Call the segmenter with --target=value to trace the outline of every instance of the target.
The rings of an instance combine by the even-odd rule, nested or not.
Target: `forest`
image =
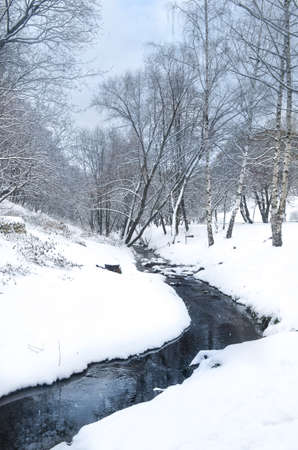
[[[239,210],[245,223],[253,223],[253,209],[258,209],[264,223],[271,221],[273,246],[282,246],[282,223],[286,216],[286,201],[289,194],[297,195],[297,143],[296,126],[297,62],[297,4],[291,0],[251,0],[243,2],[235,0],[191,0],[171,4],[173,14],[179,16],[183,29],[183,41],[171,44],[152,43],[140,70],[112,77],[98,75],[98,87],[93,93],[92,107],[98,111],[98,126],[86,129],[79,128],[70,119],[69,90],[79,85],[84,77],[91,76],[90,69],[79,63],[79,50],[98,38],[97,33],[101,26],[100,4],[86,1],[37,0],[7,0],[0,16],[1,35],[0,44],[1,67],[0,176],[0,202],[6,199],[89,227],[93,232],[108,236],[116,234],[129,246],[139,241],[150,224],[170,226],[173,243],[180,227],[187,231],[191,222],[206,223],[208,244],[213,246],[220,213],[227,238],[231,238],[236,215]],[[226,217],[228,211],[233,211],[227,222]]]

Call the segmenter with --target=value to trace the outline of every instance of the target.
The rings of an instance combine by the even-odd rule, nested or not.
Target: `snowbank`
[[[256,341],[229,346],[223,350],[200,352],[193,362],[201,364],[191,377],[182,384],[170,387],[152,401],[134,406],[116,413],[96,423],[83,427],[75,437],[70,447],[63,443],[53,448],[57,450],[189,450],[297,450],[298,399],[298,333],[290,330],[298,330],[297,270],[298,238],[298,223],[287,223],[284,227],[284,247],[272,249],[270,225],[235,225],[234,235],[231,240],[226,240],[223,233],[215,234],[216,244],[208,249],[205,226],[193,226],[189,233],[195,237],[186,239],[180,235],[180,242],[169,246],[168,237],[154,227],[146,233],[146,238],[161,256],[177,264],[195,265],[191,270],[204,266],[205,270],[198,272],[196,276],[208,282],[250,306],[259,314],[272,316],[273,320],[266,331],[268,336]],[[279,319],[279,323],[274,325],[274,319]]]
[[[298,329],[297,267],[298,241],[298,223],[285,223],[283,229],[284,246],[279,248],[273,248],[271,241],[271,229],[269,224],[236,224],[234,229],[233,238],[228,240],[222,231],[215,235],[215,245],[208,249],[205,225],[192,226],[189,234],[193,234],[195,238],[188,238],[185,245],[185,236],[180,236],[181,242],[174,245],[168,245],[169,237],[163,236],[161,231],[153,227],[147,234],[146,238],[150,240],[150,246],[157,250],[160,255],[178,264],[192,264],[205,267],[205,271],[200,271],[196,276],[251,307],[260,315],[270,316],[278,320],[278,324],[271,323],[265,333]]]
[[[140,404],[118,412],[96,423],[83,427],[73,441],[72,445],[61,444],[53,448],[57,450],[189,450],[297,450],[298,402],[298,386],[297,382],[298,364],[298,334],[289,332],[272,336],[259,340],[231,346],[219,351],[201,352],[196,360],[201,362],[200,366],[191,377],[182,384],[171,387],[150,402]]]
[[[123,358],[160,346],[179,335],[191,322],[185,306],[174,290],[165,284],[162,277],[138,272],[135,267],[132,252],[126,248],[101,242],[94,238],[81,236],[81,231],[73,228],[67,238],[62,234],[44,231],[43,227],[30,225],[25,236],[0,236],[1,265],[0,270],[0,313],[2,320],[0,330],[0,396],[21,388],[54,381],[83,370],[89,363],[108,359]],[[105,263],[120,264],[123,271],[122,275],[97,268],[95,264],[104,265]]]
[[[0,223],[11,224],[20,224],[24,225],[25,223],[23,219],[23,218],[15,216],[0,216]]]

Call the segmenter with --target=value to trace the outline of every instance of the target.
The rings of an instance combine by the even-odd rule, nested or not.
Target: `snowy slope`
[[[57,379],[67,377],[86,368],[89,363],[106,359],[123,358],[158,346],[178,336],[191,322],[184,304],[172,289],[164,283],[161,276],[141,273],[136,270],[132,252],[125,247],[116,245],[112,242],[82,235],[82,230],[56,222],[43,215],[35,214],[6,202],[0,211],[4,215],[23,216],[27,230],[27,235],[16,234],[0,235],[0,314],[2,319],[0,330],[0,396],[20,388],[43,383],[51,383]],[[96,264],[106,264],[121,264],[123,275],[96,268]]]

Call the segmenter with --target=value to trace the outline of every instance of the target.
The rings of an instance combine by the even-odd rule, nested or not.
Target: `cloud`
[[[177,40],[178,34],[173,32],[173,24],[168,0],[102,0],[102,7],[103,29],[100,35],[99,41],[95,47],[89,50],[90,57],[95,59],[97,66],[108,76],[123,73],[128,70],[134,70],[141,67],[145,53],[148,51],[147,43],[152,42],[162,43]],[[74,101],[83,107],[88,105],[91,98],[90,91],[84,90],[79,94],[75,94]],[[93,121],[94,113],[89,111],[76,117],[76,121],[82,126],[93,125]],[[90,85],[91,90],[100,82],[93,80]]]
[[[116,73],[122,72],[128,69],[133,69],[141,66],[144,52],[144,45],[150,41],[161,42],[172,40],[172,30],[170,18],[167,7],[168,0],[103,0],[103,16],[104,28],[102,41],[98,45],[99,54],[102,58],[102,61],[106,68],[112,67],[112,71]]]

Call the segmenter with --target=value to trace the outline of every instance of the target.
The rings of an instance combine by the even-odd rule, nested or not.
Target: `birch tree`
[[[276,97],[275,127],[274,136],[276,142],[273,163],[271,224],[272,232],[272,245],[278,247],[282,245],[282,222],[284,218],[288,191],[289,172],[292,154],[292,130],[293,96],[297,91],[297,83],[293,78],[294,59],[297,55],[295,51],[295,44],[298,36],[297,23],[297,12],[295,3],[291,0],[265,0],[259,4],[256,0],[252,0],[248,3],[236,2],[247,14],[255,19],[257,25],[265,25],[267,33],[267,38],[271,45],[270,49],[259,59],[267,75],[264,82],[274,90]],[[281,150],[284,139],[285,151]],[[282,176],[279,177],[280,168],[282,168]],[[285,123],[285,133],[283,133],[283,123]],[[253,52],[258,50],[251,45]],[[282,116],[285,110],[285,117]]]
[[[244,212],[246,201],[244,195],[245,181],[248,167],[252,162],[250,155],[254,135],[259,126],[257,122],[265,111],[266,105],[266,97],[270,93],[268,88],[263,86],[258,80],[262,75],[263,70],[260,61],[262,50],[266,44],[264,38],[263,24],[256,30],[250,21],[247,25],[243,20],[240,27],[237,21],[238,28],[231,27],[233,32],[232,37],[233,50],[231,66],[231,71],[235,78],[235,86],[239,93],[239,100],[238,104],[241,133],[233,142],[241,156],[241,160],[239,176],[235,199],[231,214],[226,236],[227,240],[232,237],[233,229],[237,213],[241,209],[244,217],[248,218]],[[252,44],[256,49],[252,57],[250,50]],[[246,39],[243,37],[245,32]],[[238,31],[239,27],[242,31]]]
[[[190,0],[174,6],[180,11],[185,20],[186,41],[189,49],[192,53],[193,68],[197,74],[198,84],[198,89],[203,98],[200,123],[201,137],[203,143],[205,163],[206,216],[208,244],[210,246],[214,244],[214,240],[212,226],[212,202],[211,159],[215,149],[216,129],[221,121],[221,127],[224,121],[229,121],[233,115],[231,104],[232,93],[228,93],[228,83],[225,84],[223,81],[227,74],[228,61],[226,40],[220,27],[221,17],[224,11],[223,3],[210,0],[198,1],[200,0]]]

